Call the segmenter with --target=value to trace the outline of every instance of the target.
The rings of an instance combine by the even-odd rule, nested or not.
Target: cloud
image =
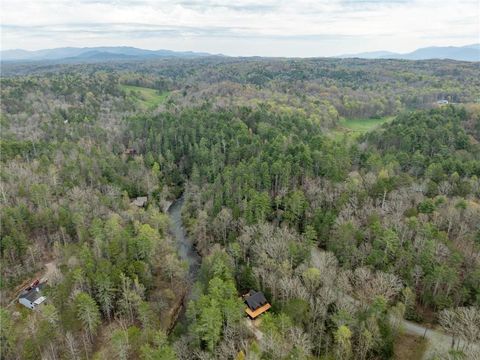
[[[242,27],[233,28],[231,27],[217,27],[165,26],[152,24],[132,23],[76,23],[71,24],[33,25],[29,26],[11,25],[4,25],[4,30],[25,34],[33,34],[36,36],[58,36],[79,34],[94,34],[110,36],[121,36],[125,35],[147,37],[156,37],[158,36],[175,38],[188,36],[191,37],[206,37],[239,38],[252,39],[259,36],[250,30],[252,28]],[[313,34],[309,35],[297,34],[273,35],[275,34],[265,34],[260,37],[267,39],[306,40],[335,40],[349,38],[354,36],[339,34]]]
[[[179,1],[177,4],[183,7],[203,12],[208,11],[212,9],[219,9],[253,13],[261,14],[274,11],[279,9],[279,5],[273,4],[261,4],[247,3],[243,4],[237,3],[233,4],[230,2],[223,2],[195,1]]]
[[[341,53],[383,49],[395,51],[409,51],[420,46],[470,43],[478,41],[480,15],[479,2],[475,0],[453,0],[449,1],[419,0],[267,0],[260,1],[239,0],[235,2],[224,0],[44,0],[23,0],[20,7],[17,0],[2,0],[2,40],[3,48],[21,47],[30,49],[61,46],[127,45],[155,48],[173,46],[173,50],[197,50],[235,54],[250,54],[254,50],[261,49],[259,55],[290,55],[307,56],[331,55],[337,51]],[[295,47],[295,54],[289,53]]]

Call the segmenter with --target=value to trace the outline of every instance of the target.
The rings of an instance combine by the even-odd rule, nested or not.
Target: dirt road
[[[22,291],[27,287],[33,283],[36,279],[40,279],[41,283],[52,280],[56,277],[58,273],[58,269],[55,261],[50,261],[52,262],[45,263],[42,272],[38,272],[34,278],[24,281],[21,285],[17,286],[13,293],[12,299],[7,306],[7,308],[18,302],[18,298]]]

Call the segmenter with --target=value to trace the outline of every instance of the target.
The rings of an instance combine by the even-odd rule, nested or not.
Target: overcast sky
[[[68,46],[110,46],[125,45],[151,49],[191,50],[230,55],[295,56],[325,56],[379,50],[406,52],[425,46],[464,45],[480,42],[480,0],[300,0],[261,1],[239,0],[231,1],[219,0],[1,0],[2,49],[12,49],[21,48],[30,50]]]

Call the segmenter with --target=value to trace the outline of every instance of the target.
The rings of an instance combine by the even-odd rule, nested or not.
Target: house
[[[38,280],[22,292],[19,297],[19,303],[32,310],[44,302],[47,298],[43,296],[41,291],[45,284],[46,283],[41,283],[41,285]]]
[[[131,205],[134,205],[138,207],[143,207],[147,204],[148,198],[145,196],[141,197],[138,197],[131,202]]]
[[[256,292],[252,290],[244,297],[247,307],[245,311],[251,319],[254,319],[272,307],[267,301],[263,293],[261,292]]]
[[[132,156],[137,154],[137,151],[135,149],[131,148],[128,148],[124,150],[124,154],[127,155]]]

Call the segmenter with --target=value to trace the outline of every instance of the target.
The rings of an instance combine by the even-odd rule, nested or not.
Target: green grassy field
[[[154,89],[129,85],[123,85],[122,83],[121,88],[136,99],[141,105],[147,108],[153,108],[165,102],[170,92],[166,92],[160,93]]]
[[[348,131],[363,133],[370,131],[383,124],[392,120],[392,117],[382,117],[384,118],[366,119],[342,119],[340,122],[340,128],[344,128]]]
[[[335,139],[340,139],[347,135],[352,137],[356,137],[373,130],[381,125],[390,121],[394,118],[392,117],[385,117],[381,118],[377,118],[371,119],[372,118],[362,119],[359,118],[355,119],[342,119],[340,122],[338,127],[332,131],[332,134]]]

